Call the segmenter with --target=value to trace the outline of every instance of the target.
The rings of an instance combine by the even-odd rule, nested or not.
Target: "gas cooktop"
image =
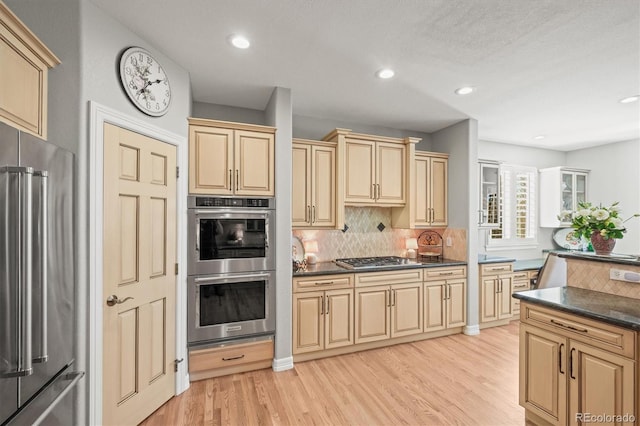
[[[335,262],[338,265],[348,269],[355,269],[375,267],[387,267],[408,266],[412,266],[417,263],[408,259],[396,256],[385,256],[383,257],[373,257],[351,258],[346,258],[336,259]]]

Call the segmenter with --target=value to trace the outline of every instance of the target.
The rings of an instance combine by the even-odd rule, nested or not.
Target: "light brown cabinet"
[[[294,279],[293,310],[293,354],[298,354],[324,350],[346,346],[354,344],[353,326],[354,316],[354,302],[353,275],[335,275]]]
[[[20,130],[30,133],[43,139],[47,139],[48,70],[58,65],[60,61],[23,23],[17,16],[10,11],[4,3],[0,2],[0,120]]]
[[[415,221],[414,223],[415,227],[447,226],[448,220],[447,204],[448,190],[447,186],[448,178],[448,156],[445,154],[439,154],[416,151],[415,156],[415,171],[416,175],[415,184],[415,201],[413,204]]]
[[[467,285],[466,272],[466,267],[443,268],[430,268],[425,270],[424,275],[424,332],[443,330],[449,328],[466,326],[466,289]]]
[[[636,391],[635,387],[636,367],[636,332],[578,316],[522,303],[520,334],[520,351],[519,402],[526,410],[526,419],[534,424],[571,425],[584,424],[579,419],[579,414],[614,416],[636,415]],[[623,424],[615,421],[607,424]]]
[[[406,159],[405,148],[403,144],[360,139],[347,139],[345,149],[346,173],[345,178],[345,195],[344,200],[346,204],[373,204],[400,205],[405,203],[406,173]]]
[[[376,273],[364,273],[356,275],[355,303],[355,344],[370,342],[421,333],[423,329],[422,274],[421,270],[410,270],[412,271]]]
[[[306,228],[336,228],[336,147],[334,142],[319,142],[293,138],[292,165],[292,226],[297,229]]]
[[[513,316],[511,295],[513,291],[512,263],[481,264],[480,271],[480,323],[486,323],[500,320],[509,319]]]
[[[258,196],[273,196],[275,177],[275,128],[272,127],[193,118],[189,118],[189,192],[193,194]]]
[[[512,292],[514,293],[531,289],[531,280],[537,277],[538,273],[538,269],[533,270],[524,270],[513,273],[513,281]],[[513,317],[519,317],[520,311],[520,300],[512,297],[511,300]]]

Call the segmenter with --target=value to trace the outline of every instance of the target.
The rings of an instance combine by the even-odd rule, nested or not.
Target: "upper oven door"
[[[221,273],[262,271],[275,269],[274,251],[270,239],[274,234],[274,221],[272,217],[273,210],[263,210],[257,211],[234,209],[188,209],[189,219],[188,248],[189,254],[188,275],[216,274]]]

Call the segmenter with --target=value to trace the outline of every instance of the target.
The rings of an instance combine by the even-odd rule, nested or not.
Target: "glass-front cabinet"
[[[578,209],[578,203],[588,201],[588,170],[559,167],[540,169],[540,227],[563,227],[570,226],[570,222],[559,221],[558,216],[563,211],[573,211]]]
[[[500,175],[500,167],[497,162],[479,161],[479,170],[480,196],[478,214],[478,223],[479,227],[490,228],[496,228],[500,226],[500,192],[501,188]]]

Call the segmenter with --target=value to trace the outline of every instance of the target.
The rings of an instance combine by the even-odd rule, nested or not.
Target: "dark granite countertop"
[[[640,300],[589,290],[572,287],[556,287],[525,291],[514,293],[513,297],[526,302],[551,308],[561,311],[619,326],[640,331]]]
[[[530,259],[516,260],[513,265],[513,270],[516,271],[531,270],[540,269],[543,265],[546,259],[542,258],[536,259]]]
[[[584,252],[574,251],[572,252],[558,253],[557,255],[560,257],[571,259],[590,260],[598,262],[602,262],[636,266],[640,266],[640,256],[611,253],[611,255],[597,255],[593,252]]]
[[[516,260],[513,258],[502,257],[496,256],[492,256],[484,254],[478,254],[478,264],[500,263],[507,262],[513,262]]]
[[[293,276],[310,276],[317,275],[340,274],[371,272],[379,272],[410,269],[417,268],[427,268],[436,267],[457,266],[466,265],[468,262],[448,259],[441,259],[437,260],[417,262],[413,261],[408,265],[399,266],[375,267],[352,269],[348,269],[335,264],[334,262],[319,262],[314,265],[308,265],[306,270],[299,270],[293,271]]]

